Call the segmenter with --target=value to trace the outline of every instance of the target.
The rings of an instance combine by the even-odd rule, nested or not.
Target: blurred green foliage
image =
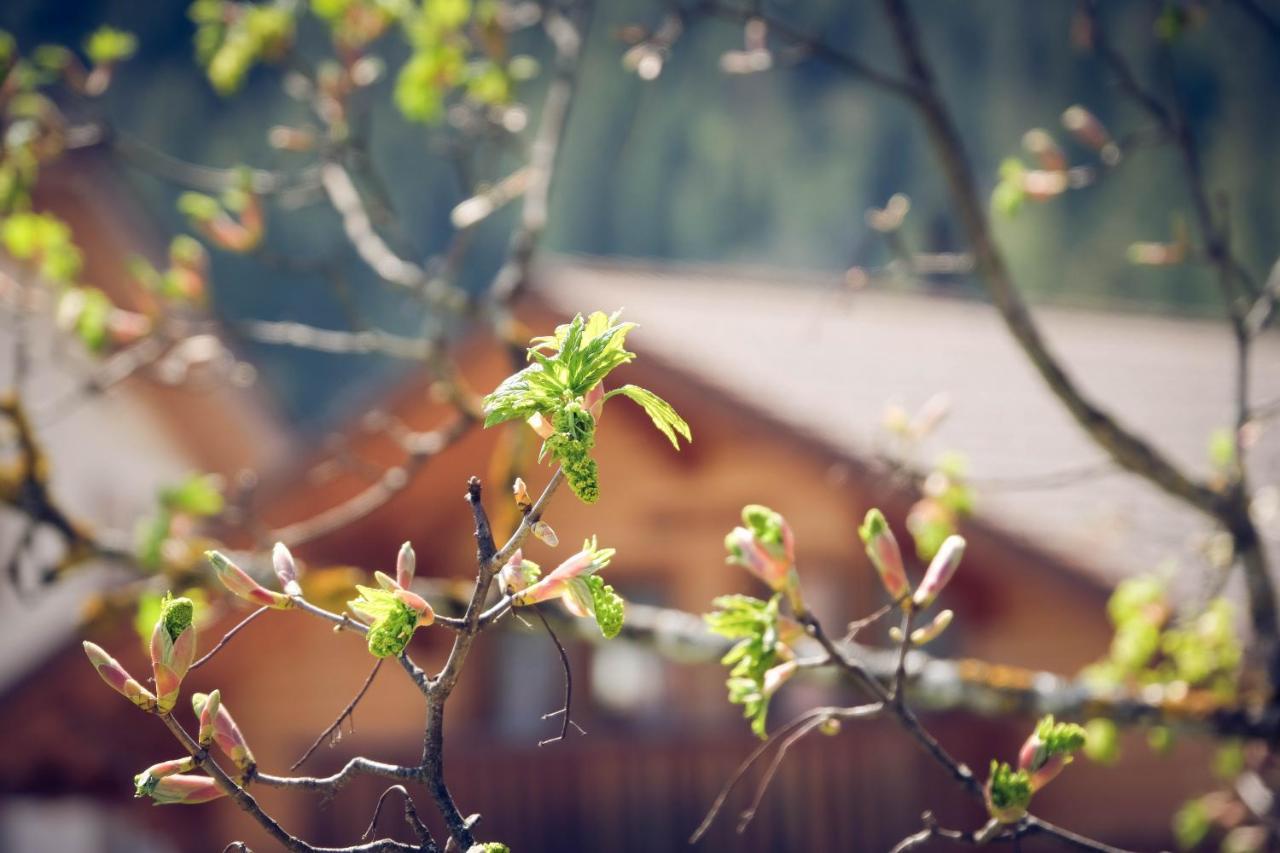
[[[631,23],[654,29],[666,11],[642,0],[598,4],[585,52],[586,63],[551,200],[547,248],[592,254],[836,271],[887,261],[887,248],[864,224],[863,213],[899,191],[913,200],[903,233],[913,247],[936,251],[962,248],[949,220],[947,194],[916,119],[904,105],[819,62],[779,63],[768,73],[726,76],[718,67],[721,53],[742,47],[741,27],[720,20],[690,19],[657,78],[647,82],[623,67],[619,30]],[[438,124],[424,126],[411,119],[440,119],[432,90],[402,81],[442,73],[481,101],[539,103],[547,75],[520,83],[515,59],[548,67],[547,39],[537,26],[517,33],[501,48],[475,44],[460,57],[456,23],[468,11],[482,26],[487,4],[457,0],[420,6],[407,0],[319,0],[282,18],[283,3],[258,3],[232,24],[202,13],[214,0],[198,0],[194,22],[182,0],[150,6],[144,16],[127,0],[90,0],[70,5],[13,0],[0,8],[0,25],[24,44],[81,44],[103,24],[136,32],[138,55],[119,67],[101,108],[118,125],[163,150],[196,162],[297,170],[303,158],[266,145],[270,125],[304,123],[306,107],[281,91],[282,68],[259,65],[288,43],[306,63],[333,54],[332,22],[364,39],[400,25],[404,31],[375,45],[390,71],[370,91],[354,133],[366,143],[398,223],[385,231],[393,248],[420,259],[440,250],[449,237],[448,212],[462,199]],[[1117,93],[1101,63],[1072,43],[1072,6],[919,0],[916,5],[945,93],[953,104],[980,186],[1014,206],[1013,192],[1002,189],[1000,168],[1030,127],[1056,128],[1066,106],[1084,104],[1118,137],[1146,128],[1145,116]],[[1104,10],[1114,37],[1145,84],[1166,92],[1159,52],[1171,43],[1177,54],[1176,72],[1212,187],[1227,197],[1237,252],[1256,270],[1269,265],[1277,187],[1255,176],[1276,173],[1280,151],[1273,143],[1280,114],[1280,55],[1249,18],[1230,6],[1212,6],[1207,24],[1156,22],[1146,4],[1108,4]],[[1034,299],[1205,312],[1219,310],[1212,277],[1196,266],[1138,267],[1125,261],[1132,242],[1166,238],[1172,216],[1189,208],[1174,151],[1146,146],[1131,153],[1101,183],[1040,204],[1024,198],[1016,217],[997,217],[996,230],[1022,288]],[[393,289],[378,287],[338,237],[338,219],[320,205],[274,217],[265,248],[300,263],[285,272],[221,253],[214,258],[217,311],[229,319],[286,317],[329,327],[348,327],[350,308],[305,266],[337,255],[363,315],[393,331],[414,334],[432,322]],[[321,355],[246,345],[293,415],[317,425],[391,381],[398,366],[387,362],[370,381],[369,363],[330,358],[322,372],[312,368]],[[883,21],[872,7],[826,0],[773,9],[794,25],[886,69],[896,68]],[[505,210],[479,226],[474,256],[493,260],[469,266],[462,285],[475,290],[488,284],[502,255],[513,213]],[[156,218],[178,230],[173,188],[133,171],[129,175]],[[508,174],[520,158],[489,150],[476,152],[489,180]],[[1063,137],[1063,150],[1073,164],[1091,153]],[[126,46],[102,34],[94,51],[119,52]],[[194,38],[214,85],[194,60]]]

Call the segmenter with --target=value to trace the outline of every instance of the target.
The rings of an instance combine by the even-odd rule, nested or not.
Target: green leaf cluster
[[[184,597],[173,598],[167,593],[161,601],[159,621],[163,621],[166,631],[169,635],[171,640],[176,641],[181,634],[192,624],[195,610],[194,602],[190,598]]]
[[[80,274],[82,266],[81,252],[74,244],[69,226],[53,214],[19,211],[7,216],[0,223],[0,243],[9,254],[18,260],[34,263],[40,275],[51,282],[62,284],[70,283]]]
[[[377,658],[399,655],[409,643],[418,624],[419,614],[389,591],[357,585],[358,598],[348,603],[351,609],[373,620],[367,634],[367,643],[370,653]]]
[[[727,595],[716,598],[713,602],[717,610],[704,617],[710,631],[737,642],[722,659],[723,664],[731,668],[726,682],[730,703],[743,705],[743,716],[750,720],[751,729],[760,738],[765,738],[769,698],[764,691],[764,676],[779,660],[780,643],[778,629],[780,594],[766,601],[743,595]]]
[[[988,785],[988,794],[992,806],[1002,811],[1024,811],[1030,803],[1032,792],[1030,777],[1026,770],[1014,770],[1008,763],[992,760]]]
[[[1053,715],[1045,715],[1037,725],[1035,735],[1040,744],[1033,769],[1038,768],[1051,758],[1059,755],[1070,756],[1084,747],[1087,740],[1086,728],[1077,724],[1056,722]]]
[[[210,83],[220,95],[230,95],[239,89],[250,69],[259,62],[278,60],[284,56],[294,39],[295,23],[292,3],[280,2],[261,4],[228,0],[195,0],[188,9],[188,16],[196,25],[195,43],[197,60],[204,67]]]
[[[1024,187],[1024,179],[1026,168],[1022,161],[1013,156],[1002,161],[999,168],[999,180],[993,191],[991,202],[993,210],[1010,218],[1017,213],[1026,199],[1026,193]]]
[[[216,476],[194,473],[178,484],[160,489],[157,498],[157,508],[156,512],[139,520],[135,529],[135,553],[141,565],[153,571],[164,569],[164,543],[171,535],[174,516],[180,514],[201,517],[215,516],[223,510],[225,504]]]
[[[595,442],[595,417],[586,407],[585,396],[603,381],[614,369],[633,360],[635,355],[625,349],[625,337],[635,324],[618,321],[618,316],[595,312],[587,318],[577,314],[571,323],[560,326],[552,336],[534,339],[528,353],[530,365],[509,377],[484,399],[485,427],[540,415],[554,430],[543,446],[543,454],[550,453],[561,465],[571,488],[584,502],[593,503],[599,496],[598,469],[590,454]],[[678,436],[691,441],[689,426],[670,405],[650,391],[627,384],[604,395],[604,400],[622,394],[640,405],[658,429],[679,449]]]
[[[84,46],[85,52],[91,63],[100,66],[110,65],[129,59],[137,50],[137,39],[132,33],[104,25],[95,30],[87,39]]]
[[[1084,670],[1085,677],[1102,686],[1135,686],[1181,682],[1190,687],[1210,690],[1222,703],[1234,699],[1236,678],[1242,659],[1242,648],[1235,629],[1233,605],[1224,598],[1212,599],[1198,614],[1177,620],[1164,580],[1149,575],[1129,579],[1119,584],[1108,602],[1108,616],[1115,629],[1108,657]]]
[[[168,593],[164,595],[149,590],[141,593],[138,599],[133,622],[133,627],[145,650],[148,646],[155,624],[161,619],[165,603],[170,597]],[[198,614],[202,620],[208,613],[206,592],[202,588],[193,587],[182,590],[181,598],[193,602],[193,617]],[[177,637],[172,632],[170,637]]]
[[[160,504],[171,511],[202,517],[218,515],[224,509],[224,500],[219,485],[219,480],[215,475],[192,474],[179,484],[162,489],[160,493]]]

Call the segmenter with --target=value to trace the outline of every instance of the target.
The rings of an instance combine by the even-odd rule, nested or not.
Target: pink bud
[[[1019,753],[1019,769],[1028,770],[1033,792],[1038,791],[1054,779],[1070,761],[1070,755],[1058,754],[1046,757],[1043,753],[1043,745],[1036,733],[1032,733],[1024,743]]]
[[[119,663],[100,647],[93,643],[87,641],[82,644],[86,654],[98,673],[108,685],[142,709],[149,712],[155,711],[157,704],[156,697],[131,676]]]
[[[256,766],[256,761],[246,741],[227,708],[220,700],[218,693],[217,708],[209,712],[212,717],[212,739],[225,754],[243,771],[247,771]],[[201,727],[203,732],[206,710],[214,703],[213,694],[196,693],[192,695],[192,704],[195,711],[201,718]]]
[[[901,552],[892,531],[880,510],[874,508],[867,513],[863,524],[859,529],[859,533],[866,547],[866,553],[892,600],[897,602],[910,593],[910,588],[905,571]]]
[[[151,796],[156,805],[171,804],[202,804],[226,795],[218,786],[212,777],[193,775],[171,775],[156,780],[150,790],[137,794]]]
[[[399,586],[407,590],[412,583],[416,567],[416,554],[410,542],[406,541],[402,545],[398,553],[396,568],[396,581]]]
[[[166,599],[162,606],[161,615],[154,627],[150,642],[150,653],[157,700],[157,713],[168,714],[176,703],[182,681],[195,658],[196,648],[196,632],[193,620],[193,607],[190,599],[180,598],[176,599]]]
[[[282,587],[287,595],[301,595],[302,591],[297,579],[298,575],[295,561],[286,545],[281,542],[276,542],[272,552],[273,567]]]
[[[736,527],[727,535],[725,543],[730,554],[729,561],[742,566],[775,591],[780,591],[787,586],[791,565],[786,553],[793,552],[794,546],[788,533],[790,528],[784,528],[783,554],[775,555],[745,527]]]
[[[499,582],[501,591],[507,595],[514,595],[527,589],[536,580],[538,565],[525,560],[521,549],[517,549],[499,573]]]
[[[208,551],[204,554],[214,568],[222,584],[233,594],[259,606],[265,606],[277,609],[288,609],[294,607],[294,602],[289,596],[265,589],[239,567],[217,551]]]
[[[929,606],[951,579],[959,565],[964,553],[966,542],[961,536],[951,535],[944,542],[931,562],[924,578],[914,597],[916,606],[922,608]]]
[[[764,675],[762,692],[765,697],[770,697],[798,671],[797,661],[789,660],[766,671]]]
[[[207,697],[201,709],[197,711],[199,719],[199,728],[197,740],[201,746],[207,747],[214,741],[215,724],[216,718],[221,706],[220,691],[215,688]]]

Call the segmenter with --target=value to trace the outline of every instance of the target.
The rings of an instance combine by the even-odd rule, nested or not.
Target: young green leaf
[[[689,425],[679,416],[671,405],[652,392],[637,386],[628,384],[609,392],[605,399],[620,394],[638,403],[649,416],[657,429],[664,434],[678,451],[679,447],[677,435],[682,436],[686,442],[692,441]]]

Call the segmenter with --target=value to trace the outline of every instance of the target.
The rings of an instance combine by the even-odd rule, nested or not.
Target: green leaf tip
[[[1087,740],[1087,732],[1084,727],[1073,723],[1057,723],[1052,715],[1046,715],[1038,724],[1035,731],[1036,736],[1046,757],[1061,755],[1071,755],[1084,747]]]
[[[194,616],[194,602],[189,598],[183,597],[173,598],[166,594],[161,606],[161,615],[166,631],[171,639],[175,641],[192,624]]]
[[[783,541],[784,520],[782,515],[763,505],[753,504],[744,506],[742,513],[742,517],[744,524],[759,541],[772,545],[781,545]]]
[[[877,508],[872,508],[867,512],[863,524],[858,528],[859,535],[864,544],[869,544],[873,538],[881,534],[888,528],[888,524],[882,512]]]

